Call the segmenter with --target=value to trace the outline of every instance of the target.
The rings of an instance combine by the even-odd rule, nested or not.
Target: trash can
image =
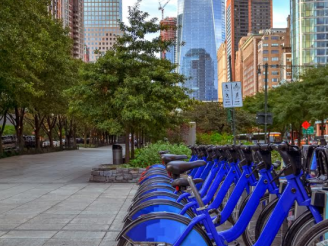
[[[115,144],[114,144],[112,148],[113,152],[113,164],[123,164],[122,148],[122,146]]]

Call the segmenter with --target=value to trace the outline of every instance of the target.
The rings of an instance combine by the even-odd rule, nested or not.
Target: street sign
[[[256,123],[259,125],[265,125],[265,113],[263,113],[259,112],[258,114],[257,112],[256,119]],[[272,125],[273,123],[273,114],[271,113],[267,113],[267,125]]]
[[[306,135],[304,134],[309,135],[314,135],[314,128],[315,127],[311,126],[306,129],[303,128],[302,131],[303,134]]]
[[[302,124],[302,127],[305,129],[307,129],[311,126],[309,122],[308,121],[304,121]]]
[[[226,82],[222,83],[223,107],[226,108],[242,107],[243,106],[242,95],[242,89],[241,82]]]

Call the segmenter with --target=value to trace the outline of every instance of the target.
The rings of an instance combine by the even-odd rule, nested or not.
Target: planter
[[[105,164],[100,166],[92,169],[89,181],[92,182],[113,183],[135,183],[139,180],[140,176],[146,169],[144,168],[123,168],[118,165]]]

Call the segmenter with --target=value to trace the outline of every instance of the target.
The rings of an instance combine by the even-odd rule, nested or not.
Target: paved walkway
[[[107,164],[111,162],[111,150],[107,147],[94,149],[84,149],[37,155],[29,155],[0,159],[0,246],[64,246],[116,246],[115,238],[122,226],[121,220],[126,214],[132,198],[137,188],[134,184],[107,184],[89,183],[88,180],[91,168],[100,164]]]

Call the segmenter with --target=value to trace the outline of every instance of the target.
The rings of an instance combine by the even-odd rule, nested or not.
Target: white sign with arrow
[[[241,82],[224,82],[226,83],[222,83],[223,104],[223,107],[226,108],[242,107],[243,106],[242,89]]]

